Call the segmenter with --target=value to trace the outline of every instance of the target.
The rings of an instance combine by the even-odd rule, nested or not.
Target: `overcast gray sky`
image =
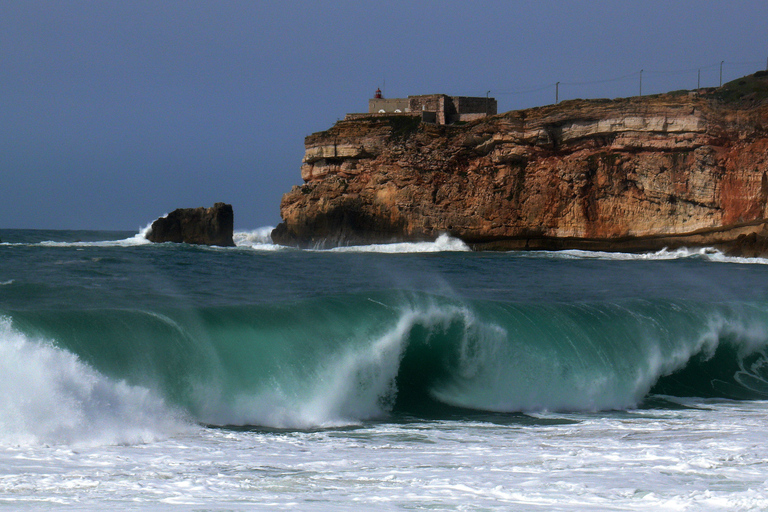
[[[695,88],[699,68],[703,87],[718,85],[721,60],[725,82],[766,67],[768,56],[768,1],[737,1],[445,1],[441,2],[355,1],[304,2],[282,1],[0,1],[0,228],[97,229],[137,229],[177,207],[207,206],[219,200],[234,204],[236,230],[277,224],[281,195],[299,183],[304,136],[329,127],[347,112],[362,112],[378,86],[390,97],[435,93],[497,97],[500,112],[554,102],[554,83],[560,80],[560,99],[632,96],[639,92],[639,71],[643,69],[643,94]]]

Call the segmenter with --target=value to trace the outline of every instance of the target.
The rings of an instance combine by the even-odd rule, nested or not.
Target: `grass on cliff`
[[[768,71],[760,71],[753,74],[734,80],[723,85],[714,95],[718,99],[727,103],[735,103],[748,101],[759,102],[768,99]]]

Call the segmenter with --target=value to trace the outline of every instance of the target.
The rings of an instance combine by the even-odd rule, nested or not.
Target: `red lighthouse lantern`
[[[382,93],[380,89],[378,88],[377,87],[374,98],[377,99],[381,99],[382,97]]]

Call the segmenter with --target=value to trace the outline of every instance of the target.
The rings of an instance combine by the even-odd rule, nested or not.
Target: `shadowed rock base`
[[[146,236],[148,240],[159,243],[166,242],[184,243],[201,245],[234,246],[233,235],[233,222],[234,218],[232,206],[224,203],[216,203],[210,208],[191,208],[177,209],[166,216],[155,220]]]
[[[768,257],[768,235],[764,221],[757,224],[753,223],[705,230],[679,235],[656,235],[640,237],[623,237],[600,239],[568,238],[522,238],[485,241],[469,241],[468,245],[475,250],[577,250],[611,252],[638,253],[656,252],[664,249],[673,250],[684,248],[715,248],[728,256],[741,257]]]

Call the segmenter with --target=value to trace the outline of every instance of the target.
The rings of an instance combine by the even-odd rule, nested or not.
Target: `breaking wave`
[[[48,340],[31,337],[13,328],[8,318],[0,317],[0,398],[0,445],[55,444],[97,445],[146,442],[188,429],[190,424],[180,411],[168,406],[162,398],[147,388],[128,384],[124,380],[108,378],[84,362],[76,354],[60,348]]]
[[[266,226],[250,231],[235,231],[233,237],[236,247],[252,249],[260,251],[274,251],[287,249],[287,247],[278,245],[272,242],[271,233],[274,227],[270,226]]]
[[[446,234],[442,234],[436,240],[429,242],[408,242],[339,247],[327,250],[330,252],[364,252],[387,253],[422,253],[445,252],[463,252],[472,250],[462,241]]]
[[[425,253],[470,251],[469,247],[463,242],[446,234],[442,234],[434,241],[377,244],[346,246],[317,250],[321,252],[368,253],[386,253],[390,254],[405,253]],[[290,249],[289,247],[273,244],[271,237],[272,227],[263,227],[256,230],[235,232],[233,237],[237,247],[249,248],[262,251],[269,251]]]
[[[591,259],[621,261],[663,261],[692,259],[715,262],[749,264],[768,264],[768,258],[752,258],[728,256],[716,249],[707,247],[699,248],[680,248],[672,250],[664,249],[655,252],[643,253],[630,253],[574,250],[552,251],[538,251],[527,253],[532,257],[545,257],[561,259]]]
[[[590,411],[634,408],[654,394],[739,399],[768,399],[768,305],[632,300],[613,303],[569,304],[525,304],[487,301],[462,302],[441,296],[417,293],[384,292],[368,294],[318,298],[287,304],[156,310],[16,311],[0,322],[1,381],[0,432],[1,442],[76,442],[81,441],[130,442],[179,430],[185,417],[205,425],[256,425],[281,428],[330,427],[401,415],[437,418],[480,412]]]

